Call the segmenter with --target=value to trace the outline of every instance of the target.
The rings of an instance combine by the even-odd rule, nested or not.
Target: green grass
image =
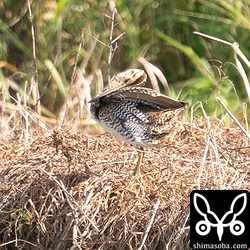
[[[250,11],[250,0],[236,0],[232,2],[225,0],[214,0],[208,1],[200,0],[187,2],[183,0],[157,1],[150,0],[144,1],[116,0],[117,12],[113,33],[113,40],[124,32],[126,33],[113,44],[115,51],[110,66],[108,62],[109,53],[112,11],[106,1],[93,1],[63,0],[59,1],[33,1],[31,7],[32,16],[36,37],[35,43],[38,78],[39,95],[41,99],[41,109],[44,116],[55,117],[60,114],[63,105],[71,98],[70,91],[75,84],[72,80],[73,69],[80,69],[85,72],[83,76],[91,86],[91,94],[95,95],[100,83],[96,73],[101,71],[106,84],[110,67],[112,75],[131,67],[143,67],[137,60],[140,56],[152,63],[162,71],[169,83],[171,96],[185,100],[190,103],[190,108],[199,106],[201,102],[208,115],[220,118],[225,115],[223,108],[219,107],[215,99],[218,95],[233,113],[240,119],[242,115],[242,105],[249,102],[245,86],[240,73],[236,70],[233,50],[228,46],[193,34],[194,29],[231,42],[237,41],[243,53],[247,56],[250,49],[249,37],[250,22],[249,17]],[[33,43],[29,10],[26,1],[3,0],[0,6],[0,86],[4,102],[11,103],[18,93],[22,99],[29,107],[33,108],[37,105],[38,97],[34,95],[33,87],[34,79],[34,64]],[[249,69],[243,64],[246,75],[249,80]],[[194,108],[196,115],[202,115],[201,109]],[[160,83],[159,88],[164,92],[164,87]],[[78,106],[74,106],[77,114]]]

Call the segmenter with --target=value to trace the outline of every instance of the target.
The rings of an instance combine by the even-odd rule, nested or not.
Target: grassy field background
[[[0,61],[0,75],[2,98],[6,103],[13,103],[13,98],[17,99],[18,93],[21,102],[47,117],[54,118],[65,112],[65,102],[72,112],[66,119],[73,119],[80,108],[80,118],[86,117],[85,102],[98,92],[108,81],[113,74],[123,71],[128,68],[148,68],[152,75],[157,75],[157,70],[151,67],[150,63],[157,67],[165,75],[165,81],[155,81],[154,86],[167,94],[189,102],[194,108],[197,115],[201,115],[200,102],[209,115],[214,115],[220,118],[224,115],[221,109],[217,107],[215,97],[219,96],[236,116],[243,114],[243,103],[249,103],[249,94],[246,89],[247,83],[242,78],[242,73],[237,68],[232,47],[219,42],[197,36],[192,31],[197,31],[220,38],[232,43],[236,41],[247,58],[250,50],[249,39],[250,15],[249,0],[228,2],[227,0],[195,1],[174,0],[170,1],[116,1],[116,5],[111,1],[76,1],[72,0],[50,1],[16,1],[3,0],[0,5]],[[249,68],[242,62],[246,80],[249,75]],[[74,106],[74,98],[80,99],[80,106]],[[81,88],[80,94],[75,88]]]

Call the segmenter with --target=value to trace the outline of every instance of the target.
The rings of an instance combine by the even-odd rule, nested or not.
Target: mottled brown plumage
[[[136,69],[131,69],[114,76],[110,81],[109,85],[95,97],[91,100],[91,113],[96,120],[105,130],[119,139],[127,142],[135,146],[138,151],[139,155],[137,166],[135,170],[135,174],[140,174],[140,168],[143,157],[143,147],[148,147],[158,145],[173,128],[179,115],[187,108],[187,103],[175,100],[148,88],[142,87],[145,84],[147,77],[146,73],[142,70]]]

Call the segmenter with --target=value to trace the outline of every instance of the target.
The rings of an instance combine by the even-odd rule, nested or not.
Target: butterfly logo
[[[202,195],[195,192],[193,200],[194,206],[196,210],[203,218],[203,219],[196,223],[195,229],[198,234],[202,236],[208,235],[212,227],[217,228],[217,234],[220,242],[221,242],[225,227],[229,227],[231,233],[236,236],[243,234],[245,230],[245,226],[242,221],[236,219],[245,209],[247,204],[247,197],[246,193],[238,194],[233,200],[230,207],[230,210],[223,215],[220,220],[217,215],[212,211],[211,212],[210,206],[206,198]],[[240,210],[238,204],[241,204],[241,199],[243,199],[243,204]],[[232,218],[230,222],[225,223],[225,221],[229,219]],[[199,207],[198,202],[200,205]],[[236,206],[237,203],[237,208]]]

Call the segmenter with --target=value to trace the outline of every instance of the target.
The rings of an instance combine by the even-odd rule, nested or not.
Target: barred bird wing
[[[179,101],[171,98],[155,91],[151,89],[142,87],[137,87],[135,88],[126,89],[118,91],[117,91],[113,97],[115,99],[117,99],[127,101],[133,101],[137,102],[139,106],[143,107],[144,104],[146,106],[145,107],[149,108],[149,112],[150,111],[150,107],[152,107],[152,111],[156,109],[157,110],[171,110],[180,109],[180,108],[184,110],[187,108],[188,104],[187,102]]]

